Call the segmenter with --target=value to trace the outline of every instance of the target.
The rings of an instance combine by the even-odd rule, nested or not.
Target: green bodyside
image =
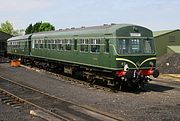
[[[31,43],[32,45],[31,52],[28,52],[28,48],[22,47],[22,49],[13,49],[8,53],[24,54],[28,56],[33,56],[42,58],[46,58],[54,60],[78,64],[99,68],[111,70],[122,70],[123,68],[122,63],[126,62],[129,65],[130,69],[136,69],[141,68],[146,69],[152,67],[148,64],[152,61],[154,65],[155,63],[155,59],[152,57],[155,57],[155,54],[151,55],[143,54],[129,55],[118,55],[116,51],[117,46],[117,39],[122,38],[131,38],[130,33],[135,33],[134,27],[137,28],[139,33],[141,33],[141,37],[144,38],[148,38],[146,37],[152,38],[152,33],[150,30],[140,26],[124,24],[119,24],[121,25],[111,25],[99,27],[81,28],[82,29],[66,30],[53,32],[41,33],[33,34],[31,38]],[[77,50],[75,50],[74,45],[72,45],[71,46],[72,50],[65,50],[61,51],[56,49],[52,50],[45,48],[44,49],[45,45],[44,44],[42,49],[37,49],[33,47],[34,40],[41,40],[44,42],[50,40],[55,40],[59,39],[71,39],[73,44],[76,39],[77,41]],[[90,44],[88,47],[88,52],[80,52],[80,40],[83,39],[100,39],[100,52],[98,53],[92,53],[90,50]],[[105,44],[105,40],[109,40],[109,52],[105,52],[106,47]],[[122,58],[127,60],[117,60],[117,58]],[[147,60],[145,59],[152,58],[154,59]],[[135,38],[139,38],[137,37],[132,37]]]
[[[8,44],[7,49],[8,53],[12,53],[20,55],[29,55],[30,40],[30,38],[28,38],[32,35],[26,35],[22,36],[19,36],[10,38],[7,42]],[[9,43],[9,42],[11,42],[10,46]]]
[[[104,44],[104,33],[106,33],[106,31],[105,29],[101,29],[98,31],[90,30],[66,32],[56,32],[51,34],[51,33],[43,35],[36,35],[32,36],[32,40],[42,39],[42,36],[45,40],[58,39],[70,39],[74,41],[76,39],[78,44],[77,46],[77,50],[74,50],[74,45],[71,46],[72,50],[71,51],[67,50],[62,50],[64,51],[58,50],[40,49],[32,49],[32,50],[31,54],[34,56],[47,58],[65,62],[73,63],[77,64],[81,64],[89,66],[95,66],[97,67],[109,69],[111,66],[111,62],[110,57],[111,59],[111,54],[109,53],[105,53],[104,51],[104,47],[102,46],[100,46],[100,52],[98,53],[91,53],[90,50],[90,46],[88,46],[88,52],[80,52],[80,39],[99,38],[101,39],[101,44]]]

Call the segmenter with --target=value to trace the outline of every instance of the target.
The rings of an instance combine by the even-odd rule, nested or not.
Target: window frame
[[[72,39],[65,39],[65,45],[64,43],[65,49],[65,51],[72,51]],[[70,49],[67,48],[70,47]]]
[[[117,48],[116,49],[117,53],[121,55],[122,54],[130,54],[134,55],[141,54],[155,54],[155,50],[154,39],[144,38],[120,38],[122,39],[117,39],[117,43],[116,41],[117,46],[116,46]],[[137,49],[132,49],[136,47],[132,47],[137,45],[138,46]],[[150,49],[148,50],[145,49],[149,49],[147,48],[150,47]],[[148,47],[144,47],[147,45]],[[152,52],[147,52],[150,51]],[[151,43],[148,43],[149,42]],[[136,50],[138,51],[135,51]]]
[[[89,39],[80,39],[80,52],[88,53],[89,51]]]
[[[90,51],[91,53],[99,54],[101,52],[101,39],[91,39],[91,41],[90,41]],[[93,48],[95,51],[92,51],[92,46],[96,46],[95,48]],[[97,51],[97,50],[99,50]],[[97,48],[98,47],[98,48]]]

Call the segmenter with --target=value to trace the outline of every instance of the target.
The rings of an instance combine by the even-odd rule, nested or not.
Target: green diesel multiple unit
[[[153,74],[156,78],[159,74],[158,70],[155,69],[156,61],[156,56],[153,36],[152,31],[146,28],[139,26],[135,25],[123,24],[98,26],[90,27],[74,28],[49,32],[36,33],[23,36],[19,36],[8,39],[8,54],[12,57],[21,58],[22,61],[30,60],[34,64],[39,65],[44,68],[57,68],[65,73],[72,74],[79,73],[86,78],[91,81],[99,79],[106,82],[113,84],[119,88],[127,84],[141,86],[149,80],[148,76]]]

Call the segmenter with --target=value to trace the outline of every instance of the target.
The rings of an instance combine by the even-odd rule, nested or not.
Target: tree
[[[0,31],[7,33],[11,35],[15,34],[17,32],[13,29],[13,25],[8,21],[4,22],[6,23],[1,23]]]
[[[34,33],[38,32],[47,31],[55,30],[55,27],[49,23],[47,22],[41,23],[43,22],[38,22],[33,25],[31,24],[26,28],[25,33],[26,34]]]
[[[37,22],[37,23],[33,25],[32,33],[40,32],[39,29],[42,23],[43,22]]]
[[[8,21],[6,21],[3,23],[1,23],[0,30],[1,31],[14,36],[22,35],[23,34],[23,30],[14,30],[12,23],[7,20]]]
[[[32,24],[30,24],[25,31],[26,35],[27,34],[33,33],[32,32],[33,27]]]
[[[55,30],[55,27],[49,23],[45,22],[43,23],[42,23],[39,29],[39,31],[48,31]]]

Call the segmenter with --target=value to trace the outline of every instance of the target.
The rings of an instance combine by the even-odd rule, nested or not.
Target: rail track
[[[74,85],[78,85],[77,86],[81,85],[86,88],[91,90],[94,89],[100,91],[113,92],[117,93],[118,92],[113,86],[101,85],[94,83],[96,84],[92,84],[89,82],[85,81],[82,79],[77,79],[73,77],[61,74],[54,72],[49,71],[35,67],[32,68],[28,66],[21,65],[22,67],[32,70],[39,72],[41,72],[47,74],[51,77],[61,81],[69,82]],[[159,78],[153,80],[156,80],[154,81],[153,82],[149,84],[150,85],[146,87],[141,89],[134,89],[128,88],[124,89],[125,93],[126,91],[129,92],[133,91],[140,92],[147,92],[152,91],[157,89],[150,88],[148,87],[152,84],[156,84],[161,85],[168,86],[172,88],[176,88],[176,90],[179,90],[180,89],[179,85],[173,84],[166,81],[161,80],[163,79],[157,79]],[[158,80],[158,82],[156,81]],[[166,93],[165,95],[167,95]]]
[[[31,68],[27,66],[23,66],[23,67],[31,69],[40,72],[38,71],[42,71],[47,74],[48,74],[54,78],[55,75],[55,78],[62,81],[63,80],[67,82],[68,81],[72,83],[70,84],[83,85],[83,87],[89,88],[90,89],[94,89],[102,91],[111,92],[109,91],[113,92],[117,92],[118,91],[113,89],[115,88],[111,87],[103,86],[96,84],[91,85],[89,82],[83,81],[82,80],[73,78],[74,77],[67,76],[60,74],[59,74],[52,72],[37,68],[38,67],[32,68]],[[167,86],[170,88],[176,88],[176,90],[180,90],[180,88],[177,84],[177,86],[171,83],[157,79],[154,80],[158,80],[158,82],[156,81],[152,82],[152,84],[155,84]],[[123,91],[128,91],[126,92],[131,91],[129,92],[134,91],[147,92],[152,91],[157,89],[153,89],[151,86],[151,90],[148,86],[147,89],[145,89],[134,90],[128,89]],[[161,94],[163,95],[170,96],[176,98],[180,98],[180,96],[178,95],[172,95],[168,93],[164,92],[166,93]]]
[[[42,118],[47,116],[48,115],[54,118],[53,121],[57,120],[64,121],[115,121],[126,120],[122,118],[117,118],[109,114],[95,110],[95,109],[90,108],[67,101],[60,98],[41,91],[28,86],[24,85],[21,84],[0,76],[0,100],[7,104],[8,104],[15,107],[20,107],[24,104],[27,104],[35,108],[35,111],[34,109],[30,111],[31,114],[35,114],[39,113],[39,111],[44,113]]]
[[[71,84],[82,85],[87,88],[92,89],[94,89],[104,91],[111,92],[109,91],[116,92],[117,92],[116,88],[115,90],[113,86],[112,87],[110,86],[98,84],[94,83],[93,85],[92,83],[82,80],[84,79],[77,79],[71,76],[66,75],[57,73],[55,72],[48,71],[43,69],[39,69],[38,67],[34,67],[32,68],[28,66],[22,65],[21,65],[22,67],[32,70],[39,72],[41,71],[42,72],[47,74],[52,77],[62,81],[70,82]]]

